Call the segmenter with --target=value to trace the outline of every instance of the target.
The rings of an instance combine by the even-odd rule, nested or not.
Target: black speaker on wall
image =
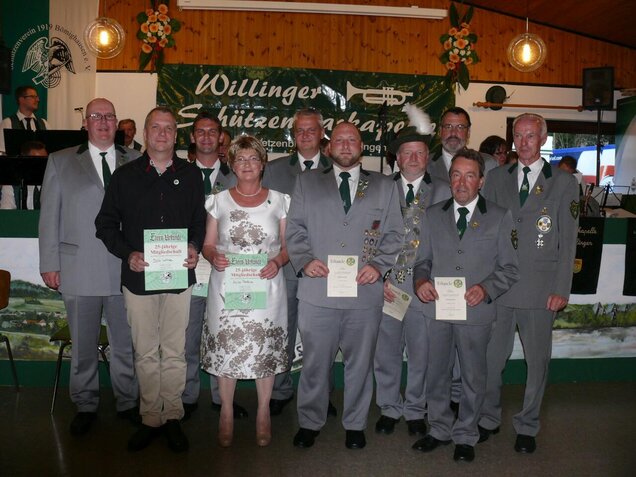
[[[598,68],[587,68],[583,69],[583,95],[582,104],[585,109],[596,110],[608,110],[613,109],[614,101],[614,67],[600,67]]]

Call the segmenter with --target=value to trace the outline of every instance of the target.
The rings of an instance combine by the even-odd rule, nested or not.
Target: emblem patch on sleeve
[[[579,202],[573,200],[570,205],[570,210],[571,214],[574,219],[577,219],[579,215]]]

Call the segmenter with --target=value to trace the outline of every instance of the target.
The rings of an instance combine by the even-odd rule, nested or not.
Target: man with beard
[[[379,324],[382,316],[383,295],[381,278],[394,264],[402,244],[404,226],[401,217],[397,187],[391,178],[361,169],[362,143],[358,129],[352,123],[342,122],[334,128],[330,145],[333,167],[298,175],[290,207],[286,237],[289,256],[294,268],[299,273],[298,298],[298,324],[304,344],[303,367],[299,383],[297,404],[299,428],[293,442],[296,447],[311,447],[326,421],[329,396],[330,370],[338,349],[342,351],[344,366],[344,405],[342,420],[346,433],[345,446],[350,449],[362,449],[366,444],[364,433],[373,390],[372,365]]]

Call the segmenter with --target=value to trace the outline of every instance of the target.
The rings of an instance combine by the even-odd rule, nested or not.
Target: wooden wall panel
[[[170,63],[268,66],[443,75],[447,71],[437,58],[443,50],[438,37],[450,27],[448,17],[442,21],[334,15],[193,11],[178,11],[175,0],[171,0],[170,14],[182,22],[182,30],[175,35],[176,48],[165,50],[165,62]],[[525,30],[525,21],[479,9],[475,9],[472,27],[479,37],[476,49],[482,61],[470,67],[471,80],[497,82],[581,86],[583,67],[615,66],[615,84],[617,88],[636,87],[636,50],[618,46],[550,28],[530,24],[530,32],[539,34],[547,44],[548,56],[544,65],[533,73],[520,73],[507,63],[506,50],[511,38]],[[136,14],[150,5],[150,0],[100,0],[100,12],[121,22],[129,36],[124,51],[116,58],[98,61],[98,71],[137,71],[140,43],[136,38],[137,27]],[[396,0],[390,1],[368,0],[356,2],[406,6],[415,3],[428,8],[448,8],[449,2],[445,0]]]

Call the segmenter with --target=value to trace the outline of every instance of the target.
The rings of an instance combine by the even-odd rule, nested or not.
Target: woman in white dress
[[[258,406],[256,422],[256,438],[258,446],[267,446],[271,440],[271,426],[269,406],[275,375],[288,370],[287,345],[287,303],[285,282],[281,269],[288,260],[284,239],[289,196],[260,186],[262,174],[268,156],[260,141],[250,136],[240,136],[229,146],[229,164],[237,178],[237,186],[210,196],[205,203],[208,214],[206,236],[202,253],[214,267],[210,277],[206,318],[203,329],[201,358],[203,369],[218,377],[221,405],[218,439],[222,447],[231,445],[233,434],[233,398],[237,379],[255,379],[258,396]],[[225,270],[231,264],[226,254],[267,254],[266,264],[260,271],[260,279],[265,280],[266,304],[261,309],[228,309],[233,298],[225,292]],[[252,294],[244,294],[245,302],[249,302]]]

